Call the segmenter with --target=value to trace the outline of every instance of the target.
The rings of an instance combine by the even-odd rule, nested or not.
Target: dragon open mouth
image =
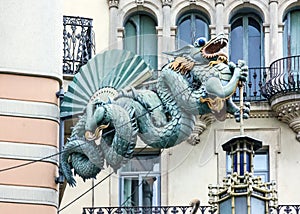
[[[224,53],[220,52],[220,50],[226,46],[227,46],[228,41],[225,37],[224,34],[220,34],[215,38],[211,40],[201,48],[201,52],[203,56],[204,57],[208,59],[215,58],[215,57],[224,56],[227,58],[227,55]]]

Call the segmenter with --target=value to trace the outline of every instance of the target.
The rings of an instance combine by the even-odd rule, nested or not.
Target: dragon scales
[[[248,74],[248,68],[242,60],[236,66],[233,62],[228,63],[226,55],[219,51],[227,45],[227,39],[222,34],[206,43],[201,37],[193,44],[167,54],[175,58],[163,67],[157,81],[156,91],[137,89],[133,88],[145,77],[149,76],[150,69],[141,57],[124,50],[115,50],[107,51],[94,57],[76,74],[66,93],[61,108],[61,117],[66,118],[80,115],[78,122],[73,128],[72,133],[65,146],[60,162],[62,171],[68,183],[72,186],[76,184],[72,171],[85,179],[94,178],[103,168],[105,162],[116,171],[132,157],[138,135],[146,145],[156,148],[167,148],[177,145],[187,139],[193,131],[196,115],[201,115],[209,113],[213,113],[218,120],[225,120],[227,113],[234,115],[238,122],[240,115],[240,110],[232,101],[231,97],[240,82],[245,82]],[[245,104],[243,118],[249,118],[249,105]]]

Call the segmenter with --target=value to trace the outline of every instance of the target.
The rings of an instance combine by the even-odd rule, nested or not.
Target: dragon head
[[[220,34],[216,37],[212,39],[207,42],[203,41],[203,38],[198,38],[193,46],[200,47],[200,51],[203,57],[209,60],[210,61],[216,62],[218,61],[227,63],[228,62],[228,58],[226,54],[222,52],[221,51],[222,48],[226,47],[228,41],[224,34]]]

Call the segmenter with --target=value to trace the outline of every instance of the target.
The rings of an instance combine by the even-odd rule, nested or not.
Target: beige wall
[[[58,201],[58,185],[54,182],[58,174],[58,162],[57,155],[42,161],[40,160],[58,152],[59,109],[56,94],[62,82],[62,15],[61,10],[62,6],[59,0],[26,0],[22,1],[14,0],[2,0],[0,10],[0,24],[1,28],[0,39],[0,131],[0,169],[4,169],[0,174],[0,213],[40,213],[53,214],[57,213]],[[13,169],[6,169],[9,167],[17,167]]]
[[[72,16],[78,16],[88,18],[92,18],[93,20],[93,29],[95,33],[96,54],[97,53],[101,52],[104,50],[108,48],[109,24],[109,17],[107,1],[105,0],[89,0],[88,2],[84,0],[63,0],[63,15]]]

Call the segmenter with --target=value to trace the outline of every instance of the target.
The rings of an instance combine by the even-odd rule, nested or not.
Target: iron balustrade
[[[266,99],[261,92],[261,87],[265,84],[267,75],[269,71],[269,67],[256,67],[254,68],[249,68],[248,79],[244,87],[244,101],[249,101],[247,102],[254,101],[262,101],[266,100]],[[234,101],[239,102],[239,91],[237,90],[232,97]]]
[[[271,210],[270,214],[300,214],[300,205],[278,205],[277,208],[271,208]]]
[[[63,43],[64,47],[63,64],[63,74],[76,74],[82,65],[86,64],[88,60],[92,58],[93,51],[95,47],[94,38],[94,34],[92,28],[93,28],[92,23],[92,19],[80,17],[64,16],[63,19]]]
[[[282,58],[275,61],[270,65],[270,72],[269,77],[270,77],[263,87],[262,86],[262,90],[263,96],[264,96],[269,99],[273,96],[279,94],[283,94],[289,92],[298,92],[300,88],[300,55],[296,55],[298,56],[291,56]]]
[[[269,73],[269,67],[258,67],[254,68],[249,68],[248,80],[245,84],[244,89],[244,101],[249,101],[247,102],[254,101],[265,101],[266,99],[263,95],[261,91],[261,87],[266,83],[267,74]],[[157,81],[156,81],[161,71],[159,70],[155,70],[154,69],[152,78],[148,81],[144,82],[141,88],[146,89],[155,90]],[[234,101],[239,102],[239,96],[240,98],[239,92],[237,89],[232,98],[233,98]]]
[[[191,206],[162,206],[144,207],[140,206],[142,207],[84,207],[83,209],[83,213],[81,214],[188,214],[191,212],[192,208]],[[200,206],[197,213],[200,214],[210,214],[215,213],[211,210],[211,206]]]

